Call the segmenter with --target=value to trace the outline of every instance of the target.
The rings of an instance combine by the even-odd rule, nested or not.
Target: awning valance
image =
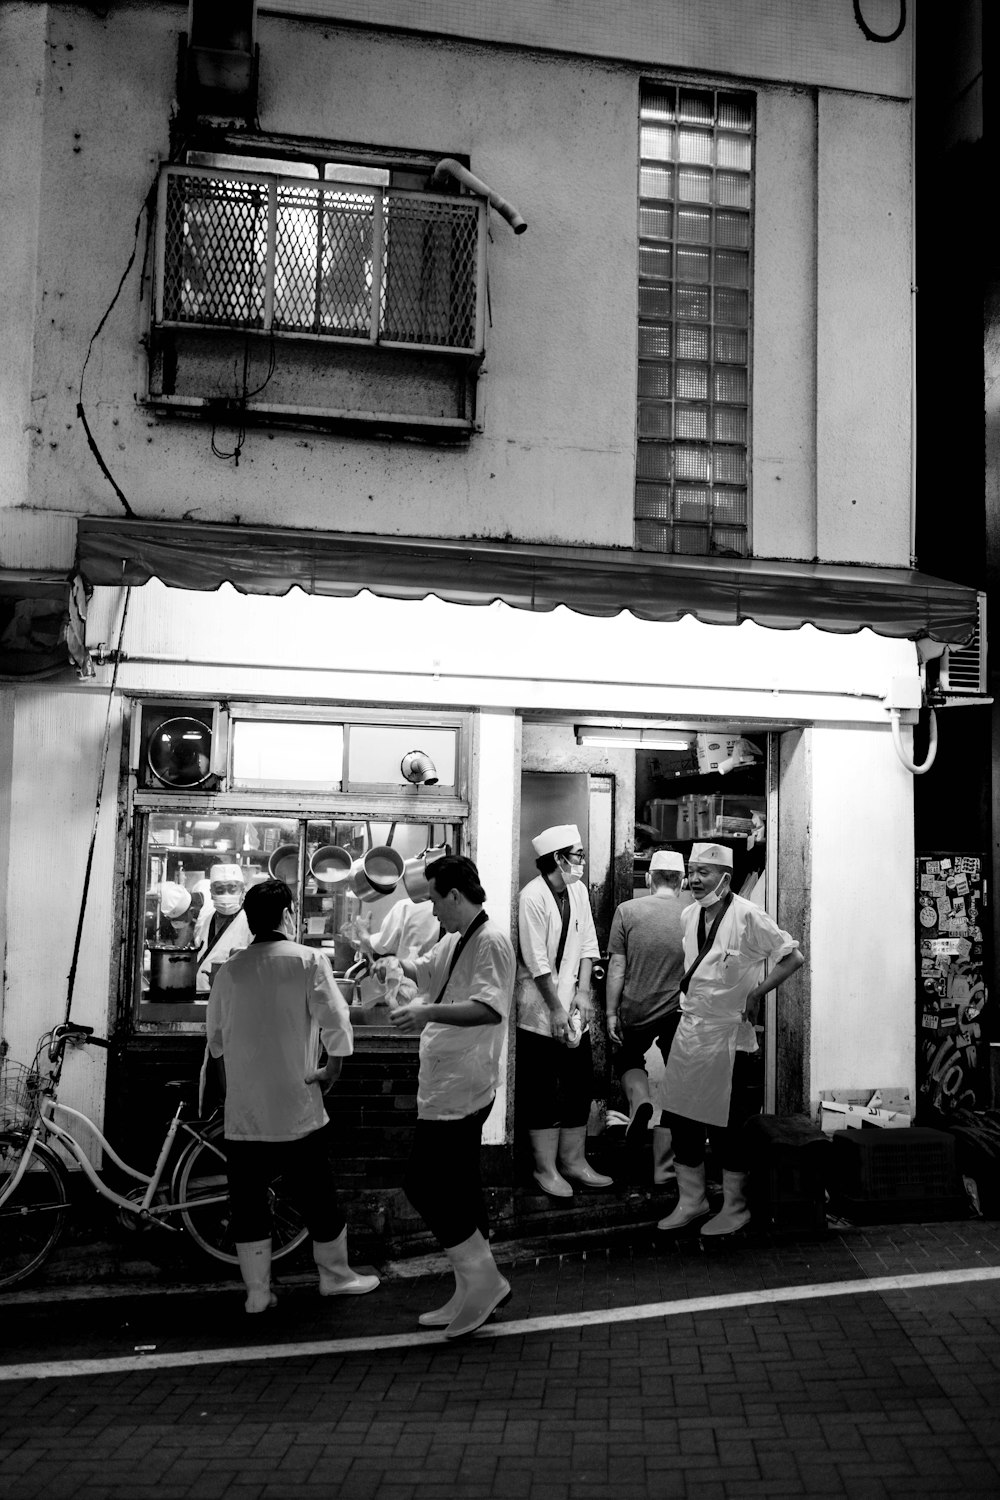
[[[911,570],[711,557],[680,557],[622,549],[558,546],[483,540],[398,537],[132,519],[83,518],[78,527],[78,568],[89,585],[143,584],[154,576],[170,587],[205,591],[227,582],[244,593],[284,594],[295,585],[313,594],[348,597],[364,589],[392,599],[417,599],[433,594],[448,602],[483,605],[498,599],[519,609],[546,612],[561,604],[588,616],[611,617],[626,609],[643,620],[674,621],[688,614],[707,624],[738,624],[748,619],[771,628],[794,629],[807,622],[827,632],[850,633],[865,627],[885,636],[957,643],[969,640],[978,624],[976,590]]]

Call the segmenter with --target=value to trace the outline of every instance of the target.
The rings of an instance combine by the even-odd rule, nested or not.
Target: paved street
[[[3,1299],[4,1366],[0,1370],[0,1494],[4,1497],[224,1497],[229,1500],[335,1495],[346,1500],[455,1500],[459,1497],[523,1497],[527,1500],[602,1500],[606,1497],[880,1496],[1000,1495],[1000,1226],[972,1223],[844,1229],[810,1241],[747,1236],[706,1249],[693,1236],[663,1245],[648,1231],[546,1246],[498,1246],[515,1294],[494,1324],[458,1347],[416,1327],[416,1314],[448,1294],[445,1277],[392,1266],[382,1289],[367,1298],[320,1301],[304,1277],[285,1284],[275,1313],[246,1319],[236,1286],[150,1292],[128,1287],[10,1294]]]

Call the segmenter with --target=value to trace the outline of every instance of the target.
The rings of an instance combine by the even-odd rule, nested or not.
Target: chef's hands
[[[552,1039],[566,1043],[569,1036],[569,1013],[560,1005],[549,1011],[550,1028]]]
[[[413,1003],[395,1007],[390,1013],[389,1019],[391,1027],[404,1034],[419,1034],[432,1018],[430,1014],[431,1007],[422,1003]]]
[[[747,994],[744,1013],[746,1021],[752,1026],[757,1025],[760,1008],[764,994],[755,987]]]
[[[306,1074],[304,1080],[307,1085],[317,1083],[324,1085],[336,1081],[340,1075],[343,1061],[341,1057],[328,1057],[325,1065]]]
[[[623,1039],[621,1029],[621,1024],[617,1012],[608,1012],[607,1017],[607,1034],[612,1043],[619,1046],[623,1044]]]
[[[581,1029],[587,1026],[592,1018],[594,1009],[592,991],[588,989],[579,989],[575,990],[574,999],[570,1008],[570,1013],[577,1012],[580,1017]]]

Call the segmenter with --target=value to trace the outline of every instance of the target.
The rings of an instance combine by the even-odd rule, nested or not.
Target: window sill
[[[272,341],[260,334],[247,335],[229,329],[153,329],[150,341],[148,394],[140,400],[143,406],[164,416],[184,416],[226,423],[302,427],[370,435],[408,436],[439,443],[466,443],[475,429],[475,399],[480,357],[418,348],[311,340]],[[232,368],[243,368],[248,349],[251,355],[246,399],[233,389]]]

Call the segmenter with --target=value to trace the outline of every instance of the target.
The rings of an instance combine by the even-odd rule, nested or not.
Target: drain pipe
[[[450,177],[475,193],[486,198],[490,204],[511,226],[515,234],[523,234],[528,227],[525,221],[512,204],[503,199],[483,181],[474,175],[453,158],[444,158],[437,163],[431,175],[431,186],[440,186],[444,178]]]

